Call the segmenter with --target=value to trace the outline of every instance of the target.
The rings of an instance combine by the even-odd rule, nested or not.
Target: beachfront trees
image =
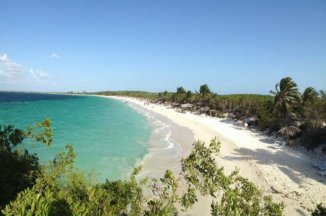
[[[276,84],[275,88],[276,92],[272,91],[270,92],[275,95],[274,105],[276,114],[280,115],[282,117],[291,117],[291,115],[295,109],[296,108],[301,104],[302,100],[301,96],[298,90],[297,85],[290,77],[286,77],[280,80],[280,82]]]
[[[320,90],[319,93],[320,97],[322,100],[326,100],[326,90]]]
[[[305,89],[302,96],[303,104],[305,106],[307,106],[311,104],[315,103],[318,98],[318,93],[313,87],[309,87]]]
[[[304,91],[302,95],[303,103],[302,109],[302,113],[305,119],[306,125],[308,124],[309,127],[313,127],[314,129],[317,125],[317,127],[322,124],[322,118],[320,114],[322,113],[322,110],[320,110],[320,100],[318,97],[318,93],[314,88],[310,87],[309,87],[304,90]]]
[[[186,94],[186,98],[187,102],[190,102],[192,98],[193,94],[189,89]]]
[[[297,143],[303,143],[310,149],[319,145],[325,143],[326,139],[324,134],[326,118],[326,90],[321,90],[318,94],[314,88],[310,87],[305,90],[302,95],[298,91],[297,85],[289,76],[280,80],[275,87],[276,91],[271,91],[272,95],[243,94],[221,95],[213,94],[210,90],[207,84],[201,85],[199,91],[193,94],[189,91],[185,94],[184,88],[180,87],[177,90],[178,94],[184,96],[179,99],[175,93],[166,92],[157,94],[152,101],[162,103],[175,101],[185,103],[192,103],[191,110],[197,113],[206,113],[211,115],[214,113],[222,117],[226,112],[234,119],[242,120],[249,117],[253,117],[259,121],[255,125],[262,130],[266,130],[270,133],[276,132],[283,127],[292,126],[298,127],[303,131],[301,139]],[[174,106],[182,106],[179,104],[174,104]],[[146,98],[142,95],[138,96]]]
[[[182,96],[186,95],[186,90],[182,87],[178,87],[176,93],[177,95],[181,95]]]
[[[182,87],[178,87],[174,97],[176,102],[181,102],[185,99],[186,95],[186,90]]]
[[[104,91],[100,92],[96,92],[95,94],[101,95],[114,96],[122,96],[131,97],[142,98],[151,100],[156,98],[158,95],[157,93],[153,93],[144,91]],[[90,94],[92,93],[87,93]]]
[[[203,84],[205,85],[201,85],[199,91],[200,95],[202,99],[202,100],[208,97],[211,93],[211,92],[207,84]]]
[[[312,149],[326,142],[326,128],[323,124],[326,120],[326,98],[324,98],[320,95],[314,89],[310,87],[305,90],[303,94],[303,101],[302,114],[303,116],[301,128],[304,130],[304,134],[302,142],[306,147],[308,149]]]
[[[203,84],[205,85],[201,85],[199,90],[200,100],[201,98],[201,103],[205,106],[206,106],[212,93],[207,84]]]

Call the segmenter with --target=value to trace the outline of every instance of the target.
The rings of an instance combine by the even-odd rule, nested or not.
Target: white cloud
[[[57,59],[55,60],[61,59],[61,56],[55,53],[52,53],[50,56],[51,59]]]
[[[49,78],[50,76],[49,74],[41,70],[38,70],[31,68],[29,71],[31,75],[34,80],[43,80]]]
[[[46,81],[48,82],[51,77],[48,73],[42,70],[36,69],[31,68],[29,69],[11,60],[6,53],[2,54],[0,52],[0,82],[1,84],[5,84],[17,86],[17,83],[22,84],[29,84],[32,82]]]
[[[5,52],[4,54],[0,55],[0,80],[12,81],[19,80],[22,76],[24,72],[24,67],[16,63],[10,59],[9,58]]]

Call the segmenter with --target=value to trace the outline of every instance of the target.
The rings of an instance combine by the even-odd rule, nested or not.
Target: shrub
[[[129,215],[133,216],[144,215],[176,215],[178,203],[186,211],[196,202],[198,193],[204,196],[211,196],[213,200],[211,206],[212,215],[282,215],[283,204],[274,203],[270,197],[264,197],[257,187],[247,179],[239,176],[237,169],[229,175],[225,174],[223,168],[217,166],[214,155],[220,151],[220,143],[214,138],[207,147],[205,143],[198,141],[193,144],[193,148],[189,156],[181,161],[182,173],[176,177],[169,169],[161,179],[150,179],[135,180],[141,168],[136,168],[129,179],[95,184],[86,175],[75,170],[73,166],[75,155],[73,148],[68,145],[65,152],[60,153],[39,170],[37,177],[31,186],[18,193],[17,197],[10,202],[1,212],[5,215]],[[151,189],[153,195],[148,198],[144,197],[143,188]],[[176,190],[185,184],[185,193],[179,194]],[[38,136],[38,140],[47,143],[46,137]],[[45,129],[44,134],[50,132]],[[32,136],[30,132],[28,136]]]
[[[309,150],[311,150],[317,147],[322,144],[326,144],[326,127],[321,127],[323,128],[306,129],[309,130],[305,132],[303,137],[302,140],[303,145]]]
[[[316,209],[312,212],[312,216],[326,216],[326,207],[323,207],[321,203],[317,205]]]

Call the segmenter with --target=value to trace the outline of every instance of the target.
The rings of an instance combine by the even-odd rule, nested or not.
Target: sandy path
[[[237,167],[240,168],[240,174],[254,182],[267,195],[271,195],[277,201],[283,201],[286,207],[283,215],[310,215],[309,211],[315,208],[316,204],[321,202],[326,204],[326,178],[319,175],[316,169],[312,168],[312,164],[321,159],[294,150],[290,148],[280,147],[278,143],[265,135],[235,126],[225,120],[204,116],[200,116],[188,113],[180,113],[173,109],[169,109],[161,105],[151,104],[145,106],[143,101],[137,99],[124,97],[118,99],[137,104],[153,112],[164,116],[178,125],[189,128],[193,132],[195,139],[209,142],[213,137],[217,137],[222,143],[221,153],[217,160],[220,166],[223,166],[226,172],[230,172]],[[210,205],[210,200],[206,198],[201,198],[198,203],[187,215],[209,215]],[[182,143],[181,146],[186,146],[191,147],[191,143]]]

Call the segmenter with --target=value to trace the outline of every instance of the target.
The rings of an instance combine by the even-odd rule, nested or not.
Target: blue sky
[[[207,83],[213,91],[221,94],[236,93],[256,93],[267,94],[282,77],[290,76],[299,84],[300,91],[311,85],[318,90],[326,90],[326,0],[252,0],[248,1],[188,0],[119,0],[111,1],[107,0],[87,1],[58,0],[54,1],[34,0],[25,1],[11,0],[0,0],[0,90],[64,91],[133,90],[160,91],[168,90],[174,91],[178,85],[191,90],[197,90],[201,84]]]

